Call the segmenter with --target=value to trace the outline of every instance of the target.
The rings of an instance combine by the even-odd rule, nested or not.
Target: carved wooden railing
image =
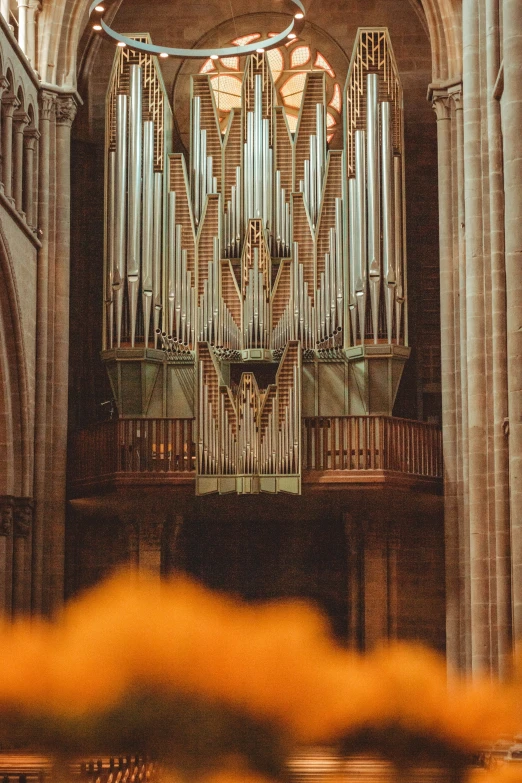
[[[379,416],[306,417],[302,421],[302,471],[391,471],[433,478],[442,478],[442,446],[440,429],[435,425],[410,420]],[[69,483],[117,474],[186,474],[195,473],[194,419],[121,419],[102,423],[72,434],[69,446]]]
[[[442,446],[441,431],[436,425],[404,419],[380,416],[345,416],[341,417],[316,417],[303,419],[302,469],[322,471],[367,471],[371,470],[396,471],[407,474],[438,478],[442,477]]]
[[[122,419],[100,423],[71,435],[69,446],[69,482],[122,473],[180,473],[195,472],[195,462],[194,439],[193,433],[194,421],[191,417],[184,419]]]

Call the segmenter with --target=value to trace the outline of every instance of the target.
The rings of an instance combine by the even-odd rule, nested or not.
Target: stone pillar
[[[0,12],[8,24],[10,24],[10,23],[9,0],[0,0]]]
[[[24,178],[22,208],[25,213],[28,225],[32,228],[36,228],[36,213],[34,200],[35,188],[35,155],[37,142],[41,135],[36,128],[32,127],[27,129],[24,135]]]
[[[463,67],[465,200],[466,212],[466,271],[468,419],[470,547],[471,639],[472,654],[471,667],[473,673],[489,672],[491,664],[490,630],[488,465],[487,460],[487,417],[488,405],[486,376],[484,271],[483,174],[482,166],[480,45],[479,30],[479,7],[475,0],[463,0]]]
[[[29,0],[27,12],[27,45],[26,56],[34,68],[36,68],[36,24],[37,16],[41,9],[40,3],[35,0]]]
[[[36,317],[36,363],[35,416],[34,483],[35,505],[33,525],[32,608],[34,612],[39,613],[43,610],[43,581],[45,506],[48,485],[46,471],[47,409],[49,392],[48,381],[48,334],[49,292],[50,161],[51,119],[54,112],[56,98],[53,93],[42,91],[40,95],[40,109],[39,113],[40,127],[38,193],[39,206],[38,211],[39,225],[41,233],[41,246],[38,252],[37,270]]]
[[[490,261],[492,330],[493,452],[496,568],[496,581],[498,669],[501,677],[506,678],[510,673],[512,650],[511,582],[511,554],[509,504],[509,459],[507,439],[504,432],[504,422],[508,416],[505,252],[504,241],[504,190],[502,148],[502,131],[500,105],[495,95],[495,86],[500,67],[499,0],[486,0],[486,28],[488,32],[486,50],[488,153],[489,167]]]
[[[400,542],[399,530],[396,524],[390,523],[388,530],[388,543],[387,547],[388,563],[388,637],[391,639],[398,639],[398,634],[399,603],[398,598],[399,594],[398,575],[398,557]]]
[[[362,650],[363,644],[362,611],[363,607],[362,570],[362,533],[361,524],[349,513],[343,513],[347,556],[348,578],[348,620],[347,625],[349,646],[355,650]]]
[[[17,0],[18,4],[18,42],[20,47],[26,56],[28,56],[27,47],[28,17],[29,1],[27,0]]]
[[[56,190],[54,321],[53,346],[54,350],[53,372],[52,431],[52,485],[49,489],[50,501],[48,509],[50,523],[49,538],[50,547],[49,556],[50,577],[49,594],[49,608],[52,613],[63,604],[64,572],[65,494],[67,435],[68,379],[69,337],[70,228],[70,160],[71,128],[76,112],[76,103],[72,97],[59,95],[56,99]]]
[[[1,109],[2,109],[2,102],[3,96],[9,85],[9,84],[6,78],[0,75],[0,191],[4,192],[3,182],[3,178],[1,173],[2,169],[3,154],[2,147],[2,141],[3,137],[2,128],[3,113]]]
[[[375,520],[368,520],[364,526],[364,645],[364,649],[369,650],[379,642],[388,638],[388,567],[386,534],[382,525]]]
[[[8,578],[10,574],[9,562],[11,558],[13,523],[13,498],[4,496],[0,500],[0,616],[11,617],[11,591],[8,587]]]
[[[4,188],[4,192],[7,198],[14,204],[12,196],[13,158],[13,117],[15,110],[19,107],[20,103],[17,97],[11,93],[7,93],[2,98],[3,113],[2,120],[2,176]]]
[[[451,126],[450,99],[445,91],[434,90],[433,105],[437,119],[439,208],[440,279],[441,359],[445,513],[446,591],[446,631],[448,663],[454,668],[459,666],[460,627],[459,544],[458,488],[457,473],[457,433],[455,375],[455,342],[454,315],[455,305],[453,247],[452,163],[451,150]]]
[[[29,611],[29,603],[31,575],[30,562],[30,539],[32,523],[32,503],[29,499],[21,498],[14,506],[13,550],[13,593],[12,600],[14,617]]]
[[[469,508],[469,464],[468,417],[467,349],[466,340],[467,329],[466,308],[466,255],[464,177],[464,142],[462,84],[456,84],[449,91],[455,107],[457,188],[458,254],[457,262],[458,266],[459,289],[455,293],[458,298],[460,392],[460,402],[457,407],[460,411],[460,446],[459,455],[461,460],[459,483],[459,547],[458,551],[460,591],[460,664],[470,671],[471,666],[470,559]]]
[[[518,646],[522,640],[522,222],[521,218],[522,212],[522,83],[520,77],[522,70],[522,6],[518,0],[503,0],[503,35],[504,89],[501,108],[502,112],[505,204],[505,251],[507,314],[508,405],[509,415],[509,458],[512,549],[513,601],[514,633]]]
[[[20,110],[14,113],[13,121],[14,125],[13,156],[13,195],[16,209],[21,215],[23,207],[23,192],[24,170],[24,131],[29,122],[29,115],[24,111]]]

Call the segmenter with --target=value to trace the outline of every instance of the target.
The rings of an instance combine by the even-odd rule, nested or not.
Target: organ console
[[[172,152],[172,114],[157,58],[129,48],[117,48],[107,99],[104,358],[121,417],[196,417],[197,492],[300,492],[302,416],[390,415],[405,361],[409,355],[407,322],[402,91],[387,29],[359,29],[344,90],[344,149],[327,149],[325,72],[308,71],[296,131],[291,133],[283,107],[279,106],[265,53],[251,54],[244,63],[241,108],[230,111],[225,131],[221,130],[211,82],[205,73],[191,77],[190,156]],[[273,383],[260,382],[264,365],[274,365]]]

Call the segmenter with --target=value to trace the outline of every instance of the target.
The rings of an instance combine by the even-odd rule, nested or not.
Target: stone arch
[[[86,25],[89,0],[44,0],[38,26],[38,70],[44,81],[75,90],[76,80],[79,42]],[[434,81],[441,81],[458,77],[461,73],[462,54],[461,49],[461,0],[410,0],[411,4],[425,17],[430,38],[432,54],[432,77]]]
[[[0,222],[0,495],[30,496],[32,487],[28,413],[29,409],[28,382],[25,361],[24,344],[21,323],[21,309],[14,276],[12,257],[3,228]]]

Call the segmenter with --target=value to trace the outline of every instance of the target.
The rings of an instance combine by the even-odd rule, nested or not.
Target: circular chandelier
[[[251,54],[255,52],[262,52],[276,47],[287,39],[292,40],[302,28],[304,23],[305,8],[300,0],[286,0],[297,8],[294,12],[290,23],[287,28],[275,36],[243,46],[236,46],[221,48],[186,49],[166,47],[135,40],[119,33],[112,29],[104,20],[104,15],[114,0],[103,2],[99,0],[93,0],[89,10],[89,19],[94,31],[109,40],[115,41],[119,46],[124,47],[150,55],[163,57],[188,58],[196,59],[201,58],[210,58],[215,59],[232,56]]]

